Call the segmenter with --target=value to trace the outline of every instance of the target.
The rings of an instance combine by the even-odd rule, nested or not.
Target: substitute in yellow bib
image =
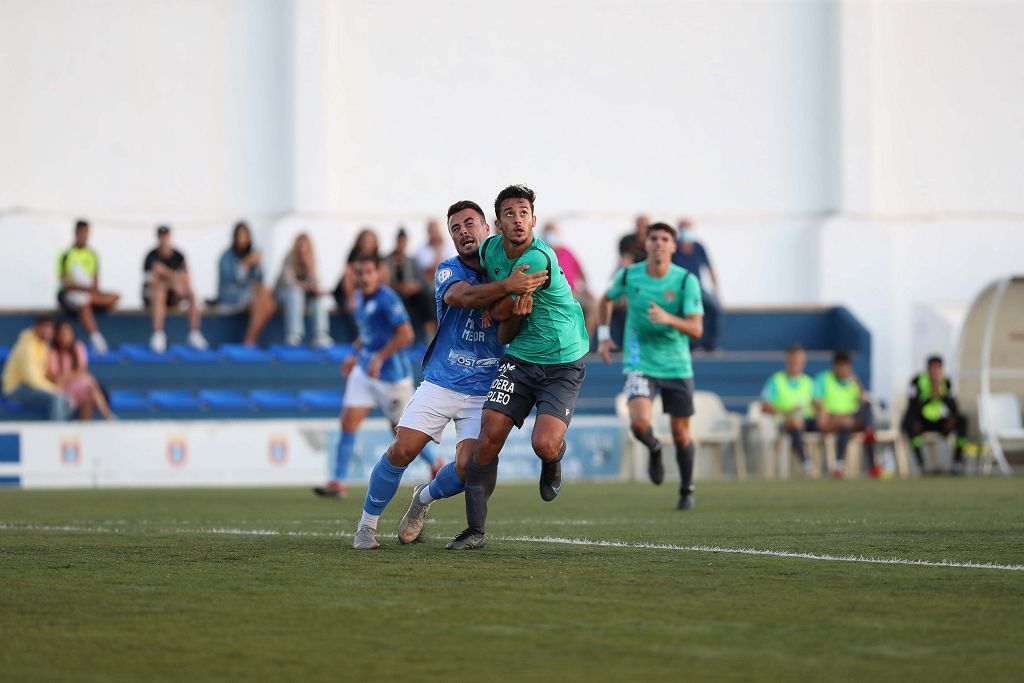
[[[939,356],[932,356],[928,358],[925,371],[911,379],[908,394],[909,401],[902,423],[903,429],[910,440],[918,466],[924,474],[925,468],[922,450],[922,435],[927,432],[936,432],[946,437],[955,432],[956,436],[952,468],[952,474],[961,474],[963,465],[963,448],[966,441],[967,419],[959,410],[955,399],[952,394],[952,382],[944,373],[943,359]]]
[[[832,369],[818,374],[815,379],[813,396],[818,417],[818,426],[821,432],[836,432],[836,468],[832,474],[837,478],[842,478],[845,473],[844,462],[845,452],[850,437],[855,430],[863,432],[864,456],[871,478],[878,478],[882,470],[875,464],[874,453],[875,434],[871,405],[860,381],[853,372],[850,352],[836,351],[833,357]]]
[[[811,471],[811,463],[805,451],[802,435],[806,431],[817,431],[817,425],[814,416],[813,393],[814,383],[811,377],[804,372],[806,361],[806,354],[802,346],[794,344],[787,349],[785,359],[785,367],[768,378],[761,392],[761,407],[763,412],[777,416],[780,421],[780,428],[790,437],[793,450],[800,458],[805,474]]]

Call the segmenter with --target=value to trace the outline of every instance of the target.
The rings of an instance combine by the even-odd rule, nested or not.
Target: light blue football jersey
[[[454,283],[464,281],[472,286],[486,282],[484,274],[473,270],[456,256],[441,263],[435,274],[435,285],[438,332],[423,358],[424,376],[426,381],[460,393],[479,396],[487,395],[505,347],[497,341],[497,322],[485,329],[482,323],[482,310],[452,307],[444,303],[444,295]]]
[[[403,302],[397,293],[388,287],[382,285],[372,295],[364,298],[361,292],[355,291],[356,308],[355,317],[362,346],[358,352],[357,360],[360,367],[368,372],[368,367],[375,353],[388,344],[395,334],[396,329],[404,322],[409,322],[409,317]],[[394,382],[411,376],[411,366],[405,349],[401,349],[383,363],[380,374],[380,380],[388,382]]]

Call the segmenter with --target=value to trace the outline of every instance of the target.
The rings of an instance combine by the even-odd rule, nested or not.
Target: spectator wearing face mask
[[[704,350],[711,352],[720,350],[718,344],[719,323],[722,309],[717,275],[702,244],[696,240],[692,221],[684,217],[678,222],[679,236],[676,250],[672,257],[673,263],[695,274],[699,274],[702,287],[702,295],[704,310],[704,333],[697,344]]]

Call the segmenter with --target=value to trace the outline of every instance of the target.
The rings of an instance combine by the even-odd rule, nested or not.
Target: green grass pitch
[[[356,489],[345,502],[321,500],[300,489],[190,490],[0,491],[0,676],[5,680],[609,680],[1022,680],[1024,667],[1024,481],[1017,479],[924,479],[904,481],[711,482],[699,484],[696,510],[676,513],[671,485],[567,483],[554,503],[542,503],[534,485],[500,484],[492,501],[488,547],[480,552],[446,553],[442,544],[464,526],[462,497],[434,504],[424,543],[399,547],[393,533],[411,492],[404,486],[381,520],[381,551],[355,551],[349,548],[363,493]],[[1001,565],[995,568],[873,563],[702,551],[694,546],[802,552],[814,555]],[[512,540],[526,536],[626,542],[624,547]]]

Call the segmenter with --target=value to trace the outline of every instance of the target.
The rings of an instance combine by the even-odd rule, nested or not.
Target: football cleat
[[[355,535],[352,545],[353,549],[368,550],[374,550],[379,549],[380,545],[375,536],[375,529],[368,526],[360,526]]]
[[[411,503],[399,525],[399,541],[403,544],[412,543],[419,539],[422,532],[426,515],[430,504],[420,503],[420,492],[429,485],[420,483],[414,489]]]
[[[655,485],[659,485],[663,483],[664,479],[664,467],[662,459],[662,447],[659,442],[657,447],[649,451],[648,473],[651,480]]]
[[[541,471],[539,483],[540,496],[545,501],[551,501],[555,499],[559,492],[561,481],[561,457],[557,460],[552,462],[543,462],[541,466]]]
[[[312,490],[317,496],[344,499],[347,493],[347,485],[335,481],[331,481],[326,486],[320,487],[316,487]]]
[[[486,543],[485,534],[467,528],[446,545],[444,549],[451,550],[474,550],[483,548]]]

